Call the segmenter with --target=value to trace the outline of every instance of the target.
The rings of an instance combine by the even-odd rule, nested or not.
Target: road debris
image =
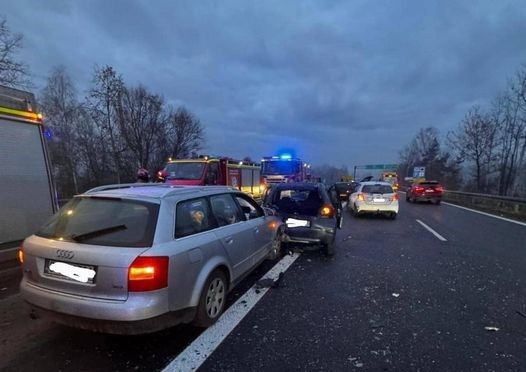
[[[399,293],[392,293],[392,296],[397,298],[401,295]]]
[[[520,311],[516,310],[516,313],[520,316],[524,318],[526,318],[526,315]]]
[[[256,283],[256,293],[259,293],[257,289],[266,288],[278,288],[280,285],[284,276],[284,272],[280,272],[278,278],[275,280],[268,278],[262,279],[257,282]]]
[[[501,330],[497,327],[493,326],[486,326],[484,327],[486,331],[491,331],[495,332]]]
[[[5,291],[9,288],[5,287],[1,287],[3,288],[0,288],[0,291]]]

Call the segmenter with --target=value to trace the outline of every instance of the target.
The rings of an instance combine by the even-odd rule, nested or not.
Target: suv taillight
[[[364,195],[363,193],[359,193],[357,197],[357,200],[362,201],[366,200],[365,199]]]
[[[23,264],[24,262],[24,254],[23,247],[21,246],[18,252],[18,257],[20,264]]]
[[[319,213],[320,217],[325,218],[332,218],[334,215],[334,207],[330,204],[325,204],[320,208]]]
[[[439,186],[435,188],[435,191],[438,192],[443,193],[444,191],[443,187],[441,186]]]
[[[424,187],[418,186],[416,188],[415,186],[415,191],[418,192],[422,192],[426,189]]]
[[[130,266],[128,272],[128,290],[131,292],[139,292],[156,290],[167,287],[168,275],[168,268],[169,258],[166,256],[153,256],[151,257],[137,257]]]

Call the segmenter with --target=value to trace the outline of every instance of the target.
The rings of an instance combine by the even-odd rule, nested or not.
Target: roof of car
[[[366,182],[360,182],[360,185],[382,185],[393,186],[390,183],[382,181],[368,181]]]
[[[286,183],[282,183],[276,184],[272,186],[278,189],[287,189],[296,188],[313,189],[317,188],[322,184],[318,183],[298,182],[290,182]]]
[[[177,186],[162,184],[134,183],[136,184],[119,184],[102,186],[89,190],[81,195],[99,196],[132,198],[159,199],[159,200],[167,197],[187,194],[206,195],[220,192],[239,191],[239,190],[226,186]]]

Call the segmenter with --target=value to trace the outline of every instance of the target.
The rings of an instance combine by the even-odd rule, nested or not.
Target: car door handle
[[[259,232],[259,227],[255,227],[254,230],[254,231],[257,235]]]
[[[225,243],[230,245],[231,244],[232,244],[234,240],[233,239],[232,237],[228,237],[224,239],[224,241]]]

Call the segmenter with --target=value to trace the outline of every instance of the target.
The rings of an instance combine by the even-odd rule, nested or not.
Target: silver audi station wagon
[[[274,259],[279,256],[283,225],[277,218],[267,214],[251,197],[232,188],[218,186],[196,187],[182,187],[153,184],[128,184],[98,187],[73,198],[36,233],[24,241],[19,254],[23,268],[21,294],[37,313],[41,312],[58,322],[69,326],[107,333],[128,334],[149,333],[181,323],[191,323],[205,327],[215,322],[225,308],[226,295],[241,279],[267,258]]]

